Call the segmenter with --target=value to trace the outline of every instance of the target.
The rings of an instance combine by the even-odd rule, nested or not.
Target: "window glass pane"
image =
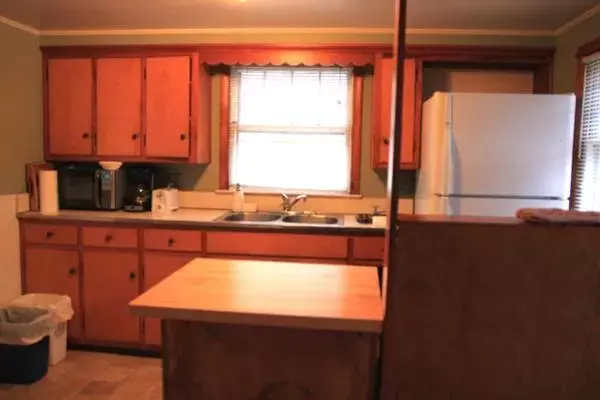
[[[351,88],[351,71],[346,68],[271,67],[261,68],[234,68],[231,81],[231,147],[230,184],[261,189],[271,189],[338,192],[349,192],[350,176]]]
[[[596,57],[586,64],[585,69],[584,87],[580,128],[579,156],[576,164],[575,183],[575,208],[581,210],[600,211],[600,58]]]
[[[235,152],[235,160],[231,178],[232,185],[238,183],[249,187],[309,190],[336,191],[342,192],[348,191],[349,174],[348,161],[348,153],[346,149],[346,136],[340,135],[240,132]]]

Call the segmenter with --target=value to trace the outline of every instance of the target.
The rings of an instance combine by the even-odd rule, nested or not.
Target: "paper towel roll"
[[[57,170],[43,170],[39,171],[40,203],[40,212],[49,214],[58,212],[58,187]]]

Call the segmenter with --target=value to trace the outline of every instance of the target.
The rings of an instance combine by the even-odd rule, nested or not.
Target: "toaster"
[[[177,210],[179,207],[179,190],[173,187],[169,187],[167,188],[157,189],[152,191],[152,212],[171,212]]]

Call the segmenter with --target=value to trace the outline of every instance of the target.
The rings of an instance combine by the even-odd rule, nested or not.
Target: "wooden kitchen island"
[[[382,328],[383,310],[376,269],[369,267],[262,261],[248,261],[199,258],[192,261],[130,303],[131,312],[141,316],[162,318],[163,336],[163,370],[164,400],[200,399],[207,400],[238,399],[258,400],[279,399],[375,399],[379,336]]]

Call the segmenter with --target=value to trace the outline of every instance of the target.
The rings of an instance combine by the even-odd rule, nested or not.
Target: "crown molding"
[[[0,23],[2,23],[6,25],[25,32],[36,35],[40,35],[40,31],[30,26],[13,20],[2,16],[1,14],[0,16]]]
[[[555,35],[554,31],[548,30],[497,30],[493,29],[489,30],[483,29],[439,29],[417,28],[407,28],[407,34],[416,35],[428,35],[451,36],[516,36],[539,37],[550,37]]]
[[[600,13],[600,4],[595,6],[562,26],[555,31],[555,36],[559,36],[565,33],[576,26],[582,23],[586,20]]]
[[[290,34],[334,34],[389,35],[393,34],[393,28],[345,28],[341,27],[305,28],[279,27],[275,28],[236,28],[200,28],[178,29],[143,29],[111,30],[49,30],[40,32],[42,36],[89,36],[144,35],[222,35],[233,34],[258,35],[271,34],[275,35]],[[463,36],[526,36],[531,37],[540,36],[545,37],[554,36],[554,31],[497,30],[447,29],[440,29],[408,28],[406,34],[413,35]]]
[[[349,27],[241,27],[225,27],[221,28],[195,28],[173,29],[129,29],[85,30],[45,30],[41,32],[41,36],[94,36],[137,35],[212,35],[235,34],[253,35],[276,34],[355,34],[370,35],[393,34],[393,29],[389,28],[371,28]]]

